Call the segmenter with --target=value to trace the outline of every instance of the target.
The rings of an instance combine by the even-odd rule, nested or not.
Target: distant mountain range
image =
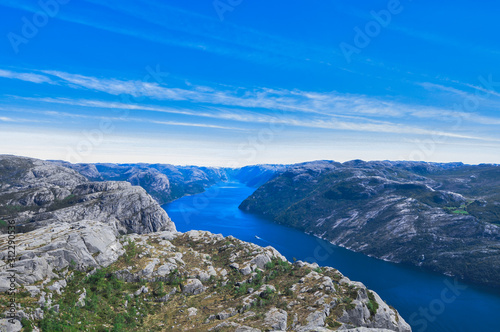
[[[177,166],[166,164],[147,164],[143,163],[133,164],[112,164],[108,163],[86,164],[73,164],[62,161],[51,161],[62,166],[73,169],[92,181],[125,181],[142,187],[162,205],[183,196],[201,193],[208,187],[222,181],[238,181],[253,187],[257,187],[265,183],[279,171],[286,167],[279,165],[264,165],[248,166],[240,168],[224,168],[189,166]]]

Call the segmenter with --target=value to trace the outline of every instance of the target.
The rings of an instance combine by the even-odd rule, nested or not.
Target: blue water
[[[255,190],[240,183],[230,182],[216,185],[208,189],[205,193],[185,197],[163,206],[181,232],[192,230],[205,230],[215,233],[220,233],[225,236],[232,235],[236,238],[263,246],[271,245],[278,250],[292,262],[294,258],[336,268],[352,280],[363,282],[367,287],[374,290],[390,305],[394,306],[415,331],[420,332],[500,331],[500,292],[461,283],[455,284],[454,279],[415,268],[386,262],[352,252],[291,228],[275,224],[239,210],[237,206]]]

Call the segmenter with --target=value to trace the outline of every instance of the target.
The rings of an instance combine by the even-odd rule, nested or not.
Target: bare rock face
[[[48,278],[59,277],[59,272],[72,265],[76,268],[81,266],[98,268],[108,266],[117,260],[124,252],[121,244],[117,239],[115,230],[109,225],[89,220],[84,220],[73,223],[57,223],[26,233],[16,234],[16,253],[18,258],[10,272],[6,272],[7,265],[5,261],[8,256],[8,235],[0,235],[0,281],[8,280],[9,273],[15,272],[16,282],[23,285],[29,285]],[[9,287],[8,283],[0,282],[0,292],[6,291]]]
[[[14,219],[22,231],[28,231],[59,222],[74,222],[87,219],[108,224],[118,233],[145,233],[159,231],[175,231],[175,226],[166,213],[150,195],[143,188],[124,182],[91,182],[77,172],[50,162],[27,158],[2,155],[0,159],[0,219]]]
[[[8,319],[0,319],[0,331],[5,332],[16,332],[21,331],[22,327],[21,323],[17,320],[13,320],[9,321]]]
[[[278,331],[285,331],[287,327],[287,312],[281,309],[274,308],[276,307],[270,309],[266,314],[264,322],[269,325],[273,330]]]
[[[192,279],[188,279],[182,288],[183,293],[195,295],[199,294],[205,291],[205,288],[199,279],[194,278]]]

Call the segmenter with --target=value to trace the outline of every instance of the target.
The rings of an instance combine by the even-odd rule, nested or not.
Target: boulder
[[[19,320],[13,319],[0,319],[0,331],[5,332],[16,332],[21,331],[22,327],[21,322],[20,324]]]
[[[192,279],[188,279],[184,285],[182,287],[182,292],[186,294],[196,295],[204,292],[205,288],[199,279],[194,278]]]
[[[265,324],[270,326],[273,329],[277,331],[285,331],[287,327],[287,312],[281,309],[276,309],[278,308],[273,307],[266,313],[264,321]]]

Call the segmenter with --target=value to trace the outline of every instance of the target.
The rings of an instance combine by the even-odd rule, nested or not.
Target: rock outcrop
[[[35,242],[36,248],[24,251],[18,274],[26,276],[24,288],[30,294],[19,302],[25,317],[41,327],[49,321],[63,327],[66,321],[76,321],[96,310],[96,306],[107,307],[112,301],[118,313],[140,312],[135,331],[167,330],[182,331],[218,331],[227,328],[236,331],[298,331],[302,332],[339,330],[358,331],[411,331],[409,325],[375,293],[369,290],[361,283],[351,281],[335,269],[302,262],[290,263],[272,247],[263,248],[253,244],[203,231],[192,231],[185,233],[163,232],[127,235],[118,240],[112,238],[113,233],[109,226],[92,224],[86,228],[71,230],[65,227],[56,231],[61,234],[53,240],[55,250]],[[43,253],[37,261],[58,262],[57,268],[46,273],[44,268],[35,271],[37,278],[32,278],[26,266],[33,266],[32,256]],[[103,235],[91,244],[86,242],[104,229],[98,227],[108,227],[109,239]],[[252,272],[246,275],[231,266],[250,266]],[[261,269],[253,257],[265,257],[270,259]],[[97,318],[87,322],[87,328],[102,328]],[[76,239],[66,246],[58,244],[59,240],[68,237]],[[113,296],[105,295],[111,283],[116,291]],[[66,256],[81,263],[75,266],[67,262]],[[79,311],[70,310],[79,306]],[[210,278],[200,278],[206,274]]]
[[[54,223],[27,233],[17,234],[15,239],[17,260],[14,268],[9,268],[5,262],[8,257],[8,235],[0,235],[0,292],[6,292],[9,288],[8,276],[15,273],[17,286],[23,285],[28,286],[41,281],[47,282],[54,278],[62,278],[60,272],[70,267],[77,269],[83,267],[105,267],[115,262],[124,252],[121,244],[117,239],[116,230],[109,225],[90,220],[83,220],[78,222],[68,223]]]
[[[166,213],[146,192],[143,188],[124,182],[91,182],[75,171],[49,162],[34,159],[2,155],[0,159],[0,219],[9,220],[14,220],[18,231],[25,232],[49,225],[64,222],[74,222],[82,220],[90,220],[97,221],[110,225],[116,232],[123,233],[130,232],[143,233],[167,230],[175,231],[175,226]]]

